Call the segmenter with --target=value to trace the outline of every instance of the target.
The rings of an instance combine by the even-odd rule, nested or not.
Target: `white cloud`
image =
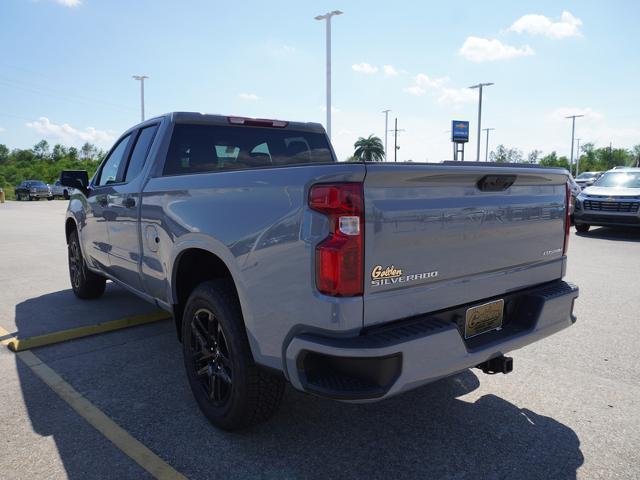
[[[63,141],[68,144],[77,144],[87,142],[94,143],[100,145],[108,145],[114,140],[114,135],[110,132],[97,129],[93,127],[88,127],[83,130],[75,128],[66,123],[61,125],[52,123],[47,117],[41,117],[37,120],[32,122],[28,122],[24,124],[46,138]]]
[[[449,81],[448,77],[431,78],[425,74],[419,73],[415,78],[415,84],[423,87],[440,88]]]
[[[0,127],[0,132],[4,132],[5,130],[5,128],[4,127]]]
[[[438,102],[442,104],[458,104],[470,102],[477,101],[477,94],[469,88],[457,88],[445,87],[440,90],[440,94],[438,97]]]
[[[470,89],[464,88],[457,88],[449,86],[450,79],[447,77],[432,78],[425,74],[419,73],[414,78],[414,84],[404,89],[406,93],[416,96],[423,96],[430,91],[440,104],[450,104],[457,105],[475,100],[477,96]]]
[[[352,70],[356,72],[365,74],[369,75],[374,74],[378,71],[378,67],[374,66],[371,65],[365,62],[360,63],[352,65]]]
[[[74,7],[79,6],[82,2],[82,0],[55,0],[56,2],[57,3],[66,7]]]
[[[296,48],[290,45],[286,44],[273,43],[269,43],[263,48],[266,48],[266,53],[275,58],[280,59],[284,59],[290,57],[296,53]]]
[[[571,37],[577,37],[582,35],[579,29],[583,22],[568,11],[563,11],[559,21],[555,21],[543,15],[535,14],[528,14],[521,17],[512,24],[508,30],[518,33],[528,33],[534,35],[542,35],[554,39],[561,39]]]
[[[251,93],[241,93],[237,96],[242,100],[249,101],[255,101],[259,100],[260,97],[255,94]]]
[[[398,76],[399,72],[391,65],[384,65],[383,68],[384,74],[389,77],[393,77]]]
[[[422,96],[426,94],[426,90],[420,86],[418,85],[414,85],[404,89],[405,91],[406,92],[412,95],[417,96]]]
[[[530,56],[536,54],[530,46],[526,45],[518,48],[513,46],[504,44],[496,39],[488,39],[470,36],[465,41],[458,53],[470,61],[478,63],[488,61],[505,60],[525,56]]]

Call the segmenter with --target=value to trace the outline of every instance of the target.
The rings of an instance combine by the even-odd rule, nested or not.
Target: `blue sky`
[[[151,77],[146,84],[147,117],[173,110],[182,110],[324,122],[324,25],[312,17],[339,8],[345,14],[333,19],[333,141],[340,159],[349,156],[357,136],[384,135],[383,109],[391,108],[390,124],[396,115],[401,129],[399,160],[436,161],[452,157],[448,131],[452,119],[470,120],[472,134],[466,157],[474,160],[478,94],[465,88],[479,82],[496,82],[484,92],[483,127],[493,127],[490,148],[500,143],[527,151],[534,149],[570,154],[570,122],[562,117],[574,113],[586,115],[577,120],[576,137],[602,145],[625,147],[640,143],[640,101],[638,56],[640,4],[636,2],[538,1],[453,2],[325,1],[211,1],[1,0],[0,15],[0,142],[12,147],[29,147],[44,137],[52,143],[80,144],[89,139],[106,149],[121,132],[139,120],[139,86],[130,75],[143,73]]]

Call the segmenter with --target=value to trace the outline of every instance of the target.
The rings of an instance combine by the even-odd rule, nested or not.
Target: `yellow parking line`
[[[23,339],[14,337],[8,340],[3,340],[2,343],[7,342],[8,346],[12,351],[17,352],[34,348],[84,337],[154,322],[171,318],[169,313],[163,311],[159,311],[148,314],[126,317],[121,319],[59,331]]]
[[[143,444],[137,440],[100,410],[69,384],[57,373],[30,351],[21,351],[16,354],[20,360],[24,363],[46,384],[79,415],[128,456],[157,479],[178,480],[187,480],[185,476],[176,470]],[[0,327],[0,336],[4,336],[10,333]]]

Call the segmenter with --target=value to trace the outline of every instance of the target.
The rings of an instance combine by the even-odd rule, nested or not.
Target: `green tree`
[[[534,148],[527,156],[527,163],[533,164],[538,163],[539,159],[542,154],[542,151],[535,149]]]
[[[49,152],[49,145],[47,141],[43,139],[39,142],[33,147],[33,152],[36,158],[40,160],[42,160],[49,157],[50,153]]]
[[[522,151],[516,148],[508,148],[501,144],[496,147],[496,149],[490,153],[489,158],[490,162],[507,163],[522,163],[524,159]]]
[[[52,153],[51,158],[52,161],[57,162],[64,158],[67,154],[67,149],[63,145],[57,144],[55,145],[54,145]]]
[[[0,144],[0,164],[3,164],[7,162],[9,158],[9,149],[4,144]]]
[[[384,161],[384,148],[381,140],[378,136],[370,135],[366,138],[361,137],[354,143],[355,150],[353,155],[361,161]]]

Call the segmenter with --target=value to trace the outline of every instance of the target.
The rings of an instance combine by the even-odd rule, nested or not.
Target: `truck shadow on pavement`
[[[582,233],[576,232],[576,235],[581,237],[602,239],[607,240],[613,240],[631,242],[640,242],[640,228],[630,228],[632,227],[624,228],[593,227],[588,233]]]
[[[488,394],[476,399],[472,393],[481,385],[474,371],[467,371],[386,401],[369,404],[344,404],[307,395],[288,388],[281,408],[271,420],[248,431],[228,433],[217,430],[200,413],[185,379],[180,346],[170,321],[33,350],[36,354],[95,405],[132,435],[179,471],[191,479],[290,478],[414,478],[421,479],[454,478],[459,479],[510,478],[573,479],[583,462],[579,439],[572,429],[554,419],[515,405],[495,395]],[[28,368],[16,359],[25,403],[34,432],[53,438],[69,478],[144,478],[148,475],[77,415],[47,387],[39,382]],[[472,400],[457,398],[471,393]]]
[[[77,299],[70,288],[46,294],[26,300],[16,305],[15,310],[15,323],[19,338],[26,338],[78,327],[90,325],[138,314],[156,311],[157,308],[136,297],[123,288],[108,281],[104,295],[100,299],[87,301]]]

